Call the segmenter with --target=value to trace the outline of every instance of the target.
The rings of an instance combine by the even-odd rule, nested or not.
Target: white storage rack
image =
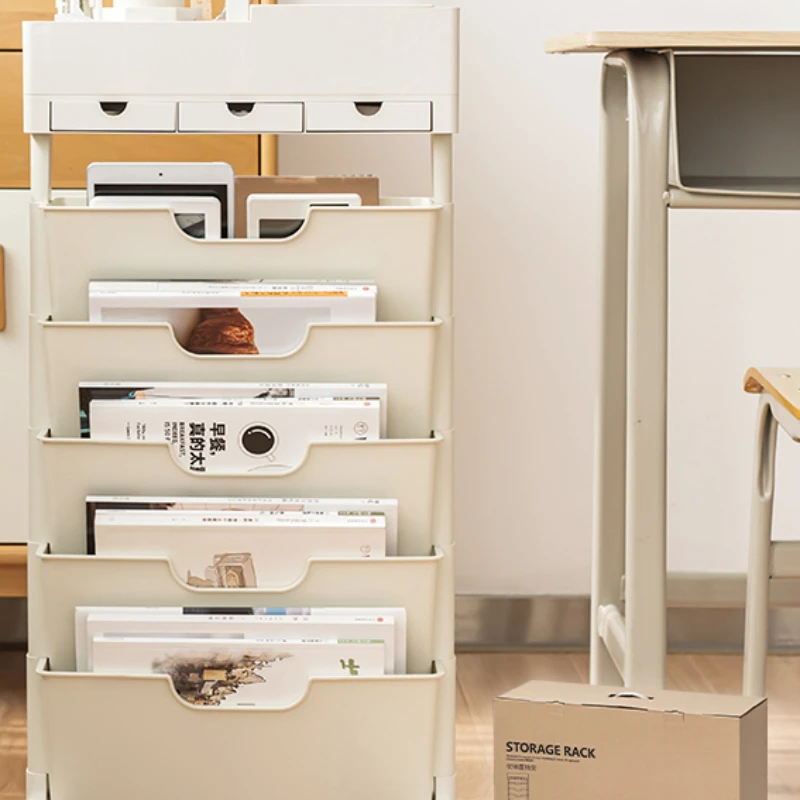
[[[203,799],[271,797],[414,800],[453,800],[455,672],[453,640],[452,417],[452,136],[458,124],[458,10],[423,6],[251,6],[249,22],[118,23],[97,21],[28,23],[24,27],[24,118],[32,149],[30,653],[28,667],[29,741],[28,797],[40,800],[141,800],[148,796]],[[382,200],[380,207],[312,210],[304,227],[289,239],[199,241],[182,234],[168,210],[92,209],[51,200],[51,133],[55,131],[248,133],[416,131],[432,134],[432,198]],[[303,700],[282,710],[196,708],[177,697],[167,676],[102,676],[75,673],[73,608],[78,605],[382,605],[408,608],[409,675],[313,680]],[[84,497],[99,494],[395,496],[400,504],[400,555],[383,561],[316,559],[294,586],[260,590],[193,589],[182,583],[166,559],[86,556]],[[282,476],[193,476],[179,466],[167,444],[107,443],[78,439],[77,382],[100,379],[379,381],[389,384],[389,440],[311,445],[303,465]],[[314,324],[299,349],[282,357],[195,356],[182,350],[166,324],[88,324],[87,284],[90,279],[317,278],[374,279],[379,287],[379,322],[368,325]]]

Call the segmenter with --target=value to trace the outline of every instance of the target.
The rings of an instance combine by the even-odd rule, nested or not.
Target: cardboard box
[[[767,700],[734,696],[659,691],[639,696],[623,696],[626,690],[589,685],[531,682],[494,700],[495,745],[495,800],[712,800],[767,800]]]
[[[379,178],[372,176],[236,176],[235,181],[235,238],[247,238],[247,198],[252,194],[294,194],[298,193],[341,194],[359,194],[363,206],[374,206],[379,204]]]

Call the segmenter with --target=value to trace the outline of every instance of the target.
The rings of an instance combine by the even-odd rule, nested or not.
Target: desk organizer
[[[147,794],[201,800],[269,795],[315,800],[454,800],[455,674],[453,639],[452,418],[452,141],[458,113],[458,10],[423,6],[286,6],[251,6],[249,21],[144,23],[54,22],[24,24],[24,122],[31,139],[31,503],[28,684],[29,734],[28,797],[32,800],[142,800]],[[313,209],[300,230],[286,239],[202,241],[185,236],[167,210],[94,209],[51,198],[51,134],[57,131],[202,133],[412,132],[432,135],[432,196],[382,199],[378,207]],[[409,674],[376,678],[314,679],[299,702],[282,709],[198,708],[183,702],[166,676],[104,675],[75,673],[74,614],[75,605],[403,606],[407,609]],[[399,501],[399,555],[378,560],[314,558],[293,584],[253,590],[203,589],[187,586],[167,559],[87,556],[85,534],[86,494],[225,496],[394,497]],[[389,389],[388,438],[375,442],[314,443],[299,466],[283,474],[227,476],[189,474],[165,443],[113,443],[79,439],[77,383],[92,380],[308,381],[387,382]],[[169,324],[89,323],[87,301],[90,280],[135,279],[373,279],[379,287],[378,322],[365,325],[313,324],[296,350],[281,356],[197,356],[180,347]]]

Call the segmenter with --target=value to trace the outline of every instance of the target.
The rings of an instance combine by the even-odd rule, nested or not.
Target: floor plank
[[[458,800],[489,800],[492,796],[492,701],[494,697],[529,680],[585,681],[588,677],[588,658],[582,654],[475,654],[459,655],[457,726]],[[767,683],[770,695],[770,799],[775,800],[800,800],[800,657],[771,657]],[[0,800],[23,800],[25,764],[24,654],[16,652],[0,652]],[[676,655],[670,657],[667,671],[669,687],[680,690],[737,693],[741,688],[741,658],[736,656],[708,655]]]
[[[16,651],[6,652],[0,651],[0,799],[5,800],[22,800],[25,796],[26,733],[25,692],[25,660],[24,653]]]

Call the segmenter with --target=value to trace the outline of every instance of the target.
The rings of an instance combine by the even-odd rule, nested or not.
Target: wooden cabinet
[[[22,46],[21,23],[25,21],[44,21],[53,18],[55,7],[55,0],[0,0],[0,50],[20,50]]]
[[[28,516],[28,363],[29,195],[28,191],[0,191],[0,239],[4,252],[4,276],[6,323],[4,330],[0,332],[0,405],[3,423],[0,427],[0,507],[0,543],[24,543],[28,538],[27,524]],[[4,573],[0,563],[0,579]],[[0,584],[0,597],[4,589]]]
[[[54,137],[54,163],[53,186],[60,188],[77,188],[85,186],[85,168],[92,161],[225,161],[231,164],[237,174],[260,174],[259,136],[255,135],[207,136],[203,135],[86,135],[62,134]],[[0,52],[0,188],[24,188],[29,186],[29,137],[22,132],[22,54],[18,52]]]

